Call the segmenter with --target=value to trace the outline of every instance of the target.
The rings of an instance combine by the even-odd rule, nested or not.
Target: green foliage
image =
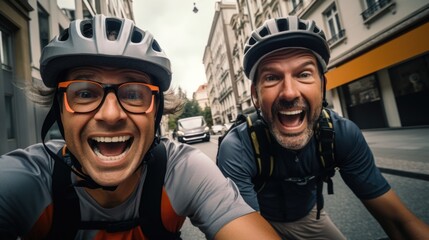
[[[182,99],[184,99],[185,103],[182,111],[178,114],[171,114],[169,115],[168,124],[169,129],[174,130],[177,126],[177,120],[181,118],[184,118],[196,116],[203,116],[208,126],[212,126],[213,124],[212,116],[210,107],[205,107],[203,111],[195,99],[190,100],[186,97],[186,93],[179,87],[177,93],[178,96]]]
[[[211,108],[207,106],[206,106],[203,111],[202,115],[203,115],[205,120],[206,120],[208,126],[213,126],[213,122],[211,112]]]
[[[184,107],[182,114],[178,117],[180,118],[184,118],[196,116],[202,115],[202,111],[197,101],[193,99],[194,100],[187,100],[184,106]]]

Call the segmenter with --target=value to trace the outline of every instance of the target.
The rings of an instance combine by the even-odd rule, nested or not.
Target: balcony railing
[[[332,45],[345,37],[345,29],[340,30],[336,35],[335,35],[330,38],[327,42],[329,46],[333,46]]]
[[[300,0],[299,2],[294,8],[290,13],[289,11],[289,15],[296,15],[296,14],[299,10],[303,8],[303,0]]]
[[[362,16],[364,21],[368,20],[369,19],[373,16],[379,12],[380,12],[393,4],[394,4],[394,0],[380,0],[375,3],[369,6],[365,11],[361,13]]]

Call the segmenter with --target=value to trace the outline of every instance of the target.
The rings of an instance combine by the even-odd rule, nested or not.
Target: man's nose
[[[106,122],[110,124],[114,124],[119,121],[126,118],[127,116],[126,112],[125,111],[121,106],[114,92],[108,92],[102,105],[97,111],[96,115],[94,117],[95,119]]]
[[[281,89],[280,96],[284,99],[288,101],[291,101],[299,97],[300,93],[298,85],[298,82],[294,80],[294,78],[290,75],[285,75],[283,79],[283,81],[281,85]]]

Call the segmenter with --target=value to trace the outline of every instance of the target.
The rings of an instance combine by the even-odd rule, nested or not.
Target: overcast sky
[[[173,74],[172,88],[176,89],[180,86],[187,94],[188,98],[192,98],[192,93],[196,91],[198,87],[206,82],[204,66],[202,61],[205,47],[207,43],[215,10],[215,2],[220,0],[133,0],[134,15],[135,21],[137,26],[152,33],[171,61]],[[60,7],[74,8],[74,0],[60,0],[58,3]],[[193,12],[194,2],[199,11],[196,13]],[[234,2],[234,0],[225,0],[230,1]]]
[[[192,98],[192,93],[198,89],[198,86],[205,83],[206,79],[203,61],[204,48],[206,46],[214,14],[216,0],[133,0],[134,15],[137,26],[152,33],[171,60],[173,75],[172,87],[176,89],[180,86],[183,90],[187,92],[188,98]],[[199,11],[196,13],[193,12],[194,1]]]

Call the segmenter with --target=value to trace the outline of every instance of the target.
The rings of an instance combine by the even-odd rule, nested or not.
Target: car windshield
[[[186,129],[193,128],[201,126],[203,126],[203,119],[201,118],[192,118],[188,119],[184,119],[179,121],[180,126]]]

